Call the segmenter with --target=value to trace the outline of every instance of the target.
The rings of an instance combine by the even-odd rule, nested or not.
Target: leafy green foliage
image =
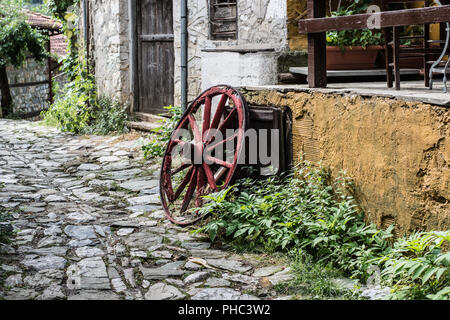
[[[63,131],[78,133],[82,133],[91,123],[95,109],[97,100],[96,90],[93,76],[86,72],[86,69],[81,63],[75,67],[75,72],[76,76],[74,80],[67,83],[63,89],[59,90],[54,102],[51,106],[48,111],[42,113],[45,124],[57,127]]]
[[[65,18],[67,14],[69,8],[72,7],[78,6],[80,0],[46,0],[45,3],[52,15],[62,21],[66,19]]]
[[[24,3],[26,8],[32,11],[40,13],[46,15],[51,15],[51,13],[46,3],[38,4],[35,3],[31,0],[25,0]]]
[[[48,39],[38,31],[32,28],[27,22],[25,16],[22,14],[21,9],[22,1],[0,0],[0,66],[5,66],[9,64],[13,65],[15,67],[20,67],[30,55],[38,61],[41,61],[48,56],[48,55],[45,49],[45,41]]]
[[[62,69],[65,73],[70,81],[74,81],[78,74],[75,71],[79,62],[79,52],[80,46],[78,42],[78,34],[79,32],[76,26],[79,19],[77,12],[81,0],[46,0],[46,5],[52,16],[60,21],[63,26],[64,33],[67,39],[69,51],[68,55],[59,61],[62,65]]]
[[[384,43],[384,36],[382,32],[378,30],[360,29],[355,30],[329,31],[326,35],[327,45],[332,46],[339,46],[343,51],[345,46],[361,46],[365,48],[372,45],[380,45]],[[371,1],[362,0],[364,1],[353,1],[337,9],[337,11],[331,13],[332,17],[340,16],[344,16],[362,13],[366,13]]]
[[[81,65],[76,67],[78,74],[73,81],[69,82],[59,93],[54,102],[48,111],[42,113],[43,118],[46,125],[54,126],[66,132],[71,132],[79,134],[93,134],[106,135],[112,133],[120,134],[128,131],[126,124],[128,118],[127,111],[127,107],[107,97],[98,98],[97,95],[94,81],[92,75],[86,73],[84,68]]]
[[[219,236],[230,239],[237,243],[247,243],[254,248],[263,248],[267,251],[286,250],[293,248],[300,248],[311,254],[321,262],[329,262],[354,276],[366,277],[367,261],[375,257],[389,245],[386,239],[390,237],[390,230],[384,231],[377,230],[374,225],[366,225],[362,214],[358,212],[353,198],[347,194],[345,179],[340,179],[334,184],[330,184],[330,174],[324,170],[304,166],[297,168],[293,174],[283,178],[272,177],[267,181],[244,180],[236,188],[227,190],[215,195],[205,197],[209,200],[200,210],[200,214],[212,214],[214,218],[197,232],[208,232],[213,241]]]
[[[106,135],[111,133],[115,133],[119,134],[128,132],[127,123],[128,118],[127,111],[127,106],[122,105],[121,103],[112,99],[108,97],[100,97],[99,99],[98,108],[95,113],[92,126],[87,127],[83,132],[89,134]]]
[[[0,86],[2,99],[1,104],[1,110],[0,115],[7,116],[11,115],[13,111],[13,103],[12,99],[6,71],[6,66],[11,65],[17,68],[22,66],[28,57],[31,57],[38,61],[41,61],[48,56],[45,47],[45,43],[47,37],[31,27],[27,22],[25,17],[22,12],[23,1],[0,0]]]
[[[314,262],[328,268],[337,269],[347,275],[365,282],[371,274],[375,265],[380,266],[382,282],[394,288],[392,298],[425,299],[449,299],[449,253],[442,250],[449,245],[450,231],[415,234],[407,239],[400,239],[393,243],[392,234],[393,225],[386,230],[378,230],[375,225],[366,223],[351,194],[354,185],[343,175],[334,181],[326,170],[305,165],[296,168],[292,174],[279,178],[273,177],[263,181],[248,179],[242,180],[235,186],[221,192],[204,197],[206,201],[202,208],[197,209],[199,214],[212,216],[204,225],[194,232],[208,232],[212,241],[223,240],[231,241],[237,249],[246,248],[257,251],[299,251],[313,258]],[[320,296],[332,288],[319,284],[320,281],[308,287],[318,286],[318,291],[322,286],[324,291],[316,293]],[[295,287],[308,280],[297,274],[299,281],[290,284]],[[302,265],[296,257],[293,264]],[[332,294],[332,290],[325,293]]]
[[[331,266],[316,261],[311,255],[307,254],[302,250],[293,250],[289,253],[289,257],[292,262],[291,265],[292,271],[295,276],[293,280],[283,283],[275,285],[274,289],[278,292],[284,295],[293,295],[295,299],[321,300],[328,299],[357,299],[358,297],[351,290],[339,287],[333,282],[334,279],[342,277],[342,272]]]
[[[163,156],[166,149],[167,145],[176,126],[180,120],[182,116],[182,111],[181,107],[168,106],[163,108],[169,111],[168,117],[160,121],[161,125],[160,127],[153,130],[154,136],[150,142],[142,147],[146,159],[152,159],[157,158]]]
[[[394,291],[390,298],[395,299],[439,299],[446,300],[450,299],[450,252],[444,252],[443,247],[450,244],[450,230],[443,232],[436,232],[416,233],[407,238],[399,239],[394,245],[390,252],[376,261],[383,270],[381,274],[386,283],[394,287]]]

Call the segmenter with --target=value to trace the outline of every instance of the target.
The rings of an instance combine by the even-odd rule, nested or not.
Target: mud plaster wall
[[[250,104],[284,107],[288,106],[293,112],[293,135],[294,159],[304,158],[315,163],[321,161],[332,170],[334,176],[343,168],[349,177],[353,178],[356,185],[356,195],[369,220],[381,227],[386,227],[393,223],[397,225],[397,235],[417,229],[424,230],[445,230],[450,228],[450,141],[449,128],[450,110],[446,108],[421,103],[407,102],[384,98],[364,98],[356,96],[327,95],[319,93],[304,92],[250,91],[245,94]]]

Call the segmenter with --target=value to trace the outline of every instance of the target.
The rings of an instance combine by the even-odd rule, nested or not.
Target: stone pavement
[[[117,137],[80,136],[62,133],[33,122],[0,120],[0,211],[8,211],[13,213],[12,224],[17,233],[10,245],[0,244],[0,271],[4,276],[0,283],[0,300],[35,299],[49,300],[56,299],[131,299],[146,300],[173,299],[272,299],[277,297],[270,285],[291,279],[289,268],[271,263],[262,256],[252,255],[239,255],[213,247],[204,236],[196,236],[165,221],[159,198],[159,164],[145,162],[140,151],[139,135],[133,134]]]

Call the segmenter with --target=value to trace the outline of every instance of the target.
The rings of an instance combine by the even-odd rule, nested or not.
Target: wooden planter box
[[[327,46],[327,70],[359,70],[376,69],[376,61],[378,56],[383,49],[383,46],[367,46],[364,50],[364,48],[360,46],[346,47],[343,52],[340,47],[336,46]]]

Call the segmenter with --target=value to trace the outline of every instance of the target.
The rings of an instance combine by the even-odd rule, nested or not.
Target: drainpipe
[[[188,11],[188,7],[187,0],[181,0],[181,60],[181,104],[183,112],[187,109],[188,100],[187,95],[188,97],[188,64],[187,60],[188,56],[188,28],[187,23],[188,15],[187,17]]]
[[[89,9],[88,4],[88,0],[83,0],[83,17],[84,33],[84,37],[86,54],[88,73],[89,71],[89,30],[88,13]]]

